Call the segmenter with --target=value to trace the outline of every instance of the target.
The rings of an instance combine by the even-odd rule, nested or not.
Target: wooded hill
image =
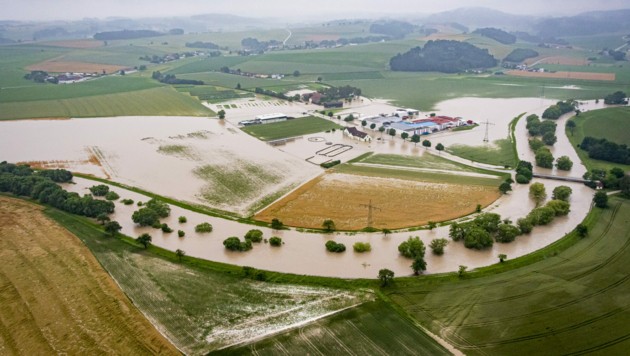
[[[411,49],[407,52],[402,54],[398,54],[390,59],[390,66],[392,71],[433,71],[447,73],[454,73],[461,72],[472,69],[483,69],[497,66],[497,60],[489,53],[487,49],[482,49],[468,43],[456,41],[444,40],[428,41],[423,48],[417,47]]]

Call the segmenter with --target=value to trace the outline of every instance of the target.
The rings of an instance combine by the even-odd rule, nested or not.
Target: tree
[[[469,229],[466,234],[464,238],[464,246],[467,248],[482,249],[493,246],[493,240],[490,234],[485,229],[476,226]]]
[[[301,73],[300,72],[299,70],[295,70],[293,73],[294,78],[295,77],[299,77]]]
[[[586,237],[588,234],[588,228],[586,225],[582,224],[578,224],[575,229],[579,236],[582,237]]]
[[[468,267],[464,265],[459,265],[458,272],[458,276],[459,278],[463,278],[465,276],[466,272],[466,271]]]
[[[371,251],[371,244],[367,242],[357,242],[353,244],[353,250],[356,252],[360,253],[367,252]]]
[[[90,192],[95,196],[104,196],[109,192],[109,188],[107,185],[99,184],[101,185],[96,185],[89,188]]]
[[[392,231],[390,229],[384,228],[382,231],[384,235],[384,237],[387,237],[387,235],[392,233]]]
[[[158,214],[159,217],[164,218],[169,216],[170,214],[170,207],[165,203],[154,198],[154,199],[149,200],[145,205],[147,209],[148,208],[154,211]]]
[[[433,230],[436,226],[437,228],[437,223],[433,221],[429,221],[428,224],[428,226],[429,230]]]
[[[534,200],[536,204],[537,207],[545,200],[547,196],[546,191],[544,184],[538,182],[531,184],[529,190],[529,194],[530,198]]]
[[[626,198],[630,198],[630,176],[626,175],[624,175],[619,181],[619,187],[621,190],[621,196]]]
[[[529,146],[534,152],[543,147],[544,147],[545,143],[539,139],[535,138],[528,140]]]
[[[406,132],[402,132],[401,135],[402,140],[406,140],[409,136],[410,135]]]
[[[422,141],[422,145],[427,149],[431,147],[431,143],[430,141],[425,139],[425,140]]]
[[[245,240],[248,240],[252,242],[258,243],[262,241],[263,233],[261,230],[257,229],[251,229],[244,235]]]
[[[373,122],[370,126],[370,129],[374,130],[376,128],[376,124],[374,123]]]
[[[443,255],[444,251],[444,248],[448,245],[449,241],[447,239],[441,238],[437,238],[439,239],[433,239],[430,244],[429,246],[432,250],[432,252],[436,255]]]
[[[121,225],[116,221],[109,221],[104,225],[104,229],[109,235],[114,236],[122,229]]]
[[[224,119],[226,115],[225,109],[224,111],[223,109],[219,111],[218,114],[219,119]]]
[[[390,284],[390,283],[394,278],[394,272],[388,269],[380,269],[378,274],[378,278],[381,282],[381,286],[384,287]]]
[[[332,240],[330,240],[325,243],[326,250],[330,252],[340,253],[345,251],[346,250],[346,246],[342,243],[338,243]]]
[[[380,126],[379,129],[378,129],[381,134],[381,139],[384,131],[385,131],[385,127],[384,126]]]
[[[366,127],[367,125],[367,121],[366,120],[362,120],[361,125],[363,126],[361,127]]]
[[[542,147],[536,151],[535,157],[536,163],[537,166],[545,168],[552,168],[553,164],[554,158],[549,149],[545,147]]]
[[[512,190],[511,184],[507,182],[504,182],[500,184],[499,189],[502,194],[506,194],[507,192]]]
[[[574,131],[576,127],[576,124],[574,120],[568,120],[566,124],[567,129],[569,130],[572,136],[574,135]]]
[[[241,84],[239,83],[241,82],[237,83],[236,88],[238,90],[242,89],[241,88]]]
[[[554,210],[556,216],[567,216],[570,211],[570,205],[568,202],[561,200],[550,200],[545,206],[550,208]]]
[[[282,240],[280,237],[274,236],[269,239],[269,243],[272,247],[273,246],[277,247],[282,245]]]
[[[251,241],[247,240],[243,241],[243,242],[237,237],[229,237],[223,241],[224,247],[229,250],[234,251],[241,251],[241,252],[250,250],[252,249],[252,245]]]
[[[142,226],[151,226],[159,222],[159,215],[153,210],[147,207],[143,207],[132,214],[132,218],[133,222]]]
[[[336,228],[334,221],[331,219],[325,219],[322,224],[322,226],[325,230],[327,232],[331,232],[337,229]]]
[[[545,144],[545,145],[552,146],[557,142],[557,138],[554,133],[550,132],[548,132],[543,135],[542,140]]]
[[[563,170],[567,171],[571,170],[573,163],[569,157],[567,156],[560,156],[562,157],[558,157],[556,161],[556,165],[559,170]]]
[[[195,232],[200,233],[209,233],[213,231],[213,227],[210,223],[206,222],[198,224],[195,228]]]
[[[422,271],[426,270],[426,266],[427,266],[426,262],[423,257],[416,257],[412,263],[411,267],[414,273],[414,275],[417,275]]]
[[[619,91],[615,92],[615,93],[607,95],[604,99],[604,103],[608,105],[612,105],[627,104],[626,97],[626,93]]]
[[[607,208],[608,206],[608,195],[605,193],[607,192],[600,191],[596,192],[593,198],[593,202],[594,202],[596,207],[601,208]]]
[[[145,249],[149,246],[152,240],[152,238],[148,233],[144,233],[137,238],[136,239],[137,242],[143,245]]]
[[[425,248],[424,244],[417,235],[416,237],[410,237],[405,241],[401,243],[398,247],[398,252],[405,257],[414,259],[418,257],[424,258],[425,252]]]
[[[271,222],[271,228],[275,230],[279,230],[283,228],[284,226],[281,220],[277,219],[278,218],[273,218]]]
[[[435,148],[437,150],[440,152],[444,150],[446,148],[440,143],[438,143]]]
[[[500,263],[501,263],[505,262],[503,261],[507,259],[507,255],[505,254],[499,254],[498,257],[500,261]]]
[[[178,258],[179,262],[181,262],[183,257],[186,255],[185,251],[181,250],[182,249],[177,249],[175,252],[175,253]]]
[[[100,213],[102,214],[97,215],[96,220],[102,224],[100,225],[105,225],[106,222],[110,221],[108,214],[104,213]]]
[[[187,221],[187,220],[186,216],[181,216],[178,218],[178,222],[181,223],[186,223]]]
[[[559,186],[555,188],[554,189],[552,193],[552,199],[555,200],[559,200],[568,201],[569,198],[572,192],[571,188],[567,186]]]
[[[392,135],[392,139],[396,134],[396,130],[392,128],[391,127],[388,131],[388,133],[391,137]]]
[[[521,232],[519,228],[511,224],[504,224],[499,224],[497,233],[495,238],[497,242],[507,243],[513,241]]]
[[[185,235],[185,231],[181,230],[178,230],[178,237],[184,237]]]
[[[538,225],[546,225],[553,221],[556,215],[556,213],[554,209],[550,207],[545,206],[543,207],[539,207],[534,209],[527,215],[527,219],[530,221],[533,226]]]
[[[420,136],[418,134],[414,134],[413,136],[412,134],[411,140],[414,144],[415,147],[420,141]]]

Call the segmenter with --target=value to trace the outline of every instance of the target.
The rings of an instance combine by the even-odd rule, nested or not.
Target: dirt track
[[[177,350],[140,314],[80,240],[42,214],[39,206],[20,200],[0,196],[0,290],[0,355],[20,354],[25,355],[52,354],[124,354],[128,355],[157,354],[178,354]]]

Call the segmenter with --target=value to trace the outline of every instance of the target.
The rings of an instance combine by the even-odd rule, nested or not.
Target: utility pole
[[[489,142],[489,129],[488,131],[489,125],[495,125],[494,123],[490,123],[486,118],[486,122],[482,122],[481,124],[486,126],[485,129],[485,133],[484,137],[483,142]]]
[[[367,227],[374,227],[372,226],[373,222],[373,210],[377,210],[381,211],[381,209],[372,205],[372,199],[371,201],[370,199],[369,204],[362,204],[359,206],[363,207],[367,207],[368,209],[367,223]]]

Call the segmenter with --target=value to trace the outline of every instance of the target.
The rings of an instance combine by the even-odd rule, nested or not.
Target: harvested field
[[[568,65],[572,65],[581,66],[586,65],[590,62],[584,58],[579,58],[560,56],[543,57],[539,56],[540,57],[531,58],[524,61],[525,64],[530,65],[534,63],[541,64],[551,64]]]
[[[0,196],[0,309],[0,354],[46,354],[178,354],[177,350],[157,331],[131,303],[80,240],[42,214],[40,207],[24,201]]]
[[[367,226],[368,205],[371,201],[376,208],[373,213],[373,228],[398,228],[423,225],[431,221],[444,221],[472,213],[478,203],[486,207],[500,196],[496,187],[490,186],[439,183],[335,173],[331,173],[319,177],[309,182],[258,214],[255,219],[267,221],[277,217],[287,225],[314,228],[320,228],[325,219],[333,219],[338,229],[351,230],[361,229]]]
[[[66,61],[62,59],[54,59],[31,65],[24,69],[31,71],[37,70],[46,71],[52,73],[64,73],[68,72],[89,73],[102,73],[103,69],[108,74],[113,73],[126,68],[125,66],[112,65],[108,64],[90,63],[86,62]]]
[[[508,75],[523,77],[543,78],[566,79],[582,80],[605,81],[615,81],[616,77],[615,73],[606,73],[584,72],[569,72],[565,71],[549,72],[534,72],[511,70],[511,71],[504,72]]]

